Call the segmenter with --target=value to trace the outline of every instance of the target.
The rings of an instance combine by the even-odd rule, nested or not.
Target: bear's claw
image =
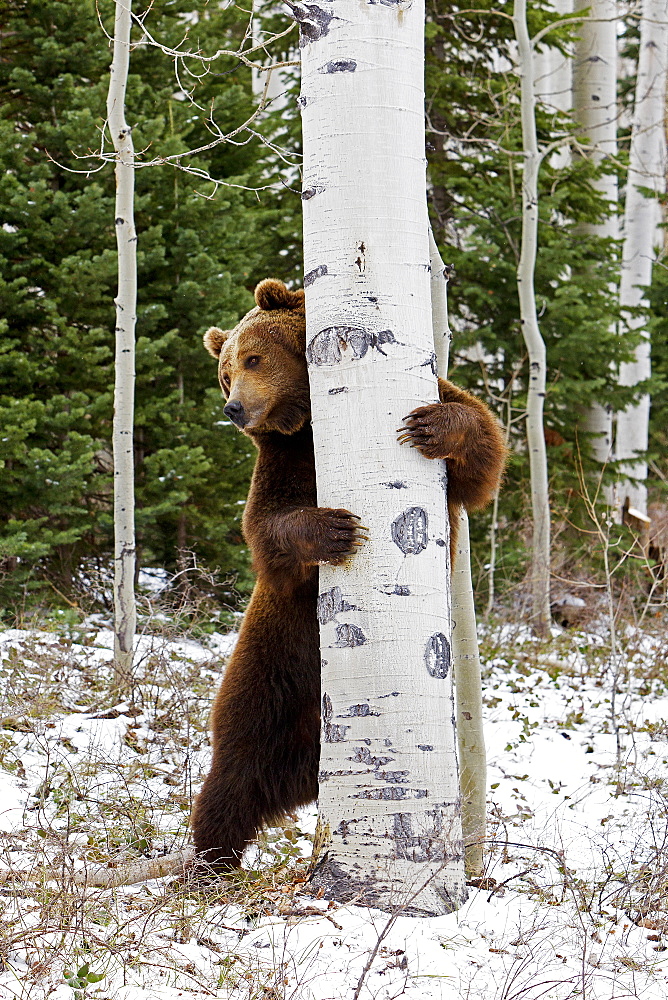
[[[407,444],[411,447],[416,448],[428,459],[447,459],[455,456],[462,447],[465,435],[465,428],[457,425],[456,414],[449,411],[449,404],[438,403],[418,408],[403,418],[405,424],[397,430],[398,444]]]

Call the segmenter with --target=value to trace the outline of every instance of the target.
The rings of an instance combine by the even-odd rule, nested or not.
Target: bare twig
[[[187,847],[179,851],[153,859],[143,859],[112,867],[105,865],[75,875],[74,880],[75,884],[83,886],[94,886],[109,888],[134,884],[154,879],[184,874],[193,867],[196,855],[194,847]]]

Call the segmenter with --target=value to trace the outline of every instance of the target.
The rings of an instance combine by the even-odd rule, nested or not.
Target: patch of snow
[[[205,722],[223,662],[237,635],[214,633],[205,642],[146,633],[138,638],[136,700],[112,703],[107,695],[114,636],[101,620],[89,619],[74,640],[41,629],[0,631],[0,681],[9,693],[23,689],[33,695],[4,706],[0,720],[0,887],[9,935],[5,970],[0,971],[0,997],[71,1000],[73,990],[62,981],[62,967],[86,963],[105,978],[88,988],[85,996],[131,1000],[215,997],[248,1000],[265,994],[287,1000],[348,1000],[364,974],[361,998],[420,1000],[665,1000],[668,986],[668,905],[654,877],[666,859],[668,800],[668,691],[665,686],[665,639],[628,630],[623,671],[616,677],[608,666],[602,637],[556,631],[551,645],[537,643],[527,630],[507,625],[485,638],[490,647],[484,686],[489,791],[487,888],[474,889],[458,912],[434,919],[394,918],[369,908],[335,905],[277,886],[270,903],[260,894],[253,903],[203,901],[171,893],[164,879],[113,890],[78,891],[77,921],[40,929],[45,911],[38,890],[8,892],[5,874],[27,870],[39,863],[81,867],[107,852],[136,852],[136,837],[145,837],[150,854],[184,843],[191,799],[210,763]],[[266,847],[247,851],[246,868],[262,868],[268,851],[289,848],[294,858],[308,853],[318,814],[313,806],[299,811],[292,842],[269,830]]]
[[[143,568],[139,571],[137,583],[140,589],[157,594],[162,592],[169,585],[170,575],[167,571],[161,568]]]

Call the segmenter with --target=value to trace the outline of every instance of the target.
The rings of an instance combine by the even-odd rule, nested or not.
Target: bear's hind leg
[[[317,798],[317,780],[319,749],[319,719],[316,705],[305,707],[296,717],[272,720],[272,739],[248,741],[242,751],[230,752],[224,740],[216,745],[212,766],[194,806],[192,823],[195,846],[202,860],[219,872],[229,871],[239,867],[244,850],[256,837],[261,828],[276,822],[286,813]]]
[[[214,764],[196,800],[193,812],[192,825],[195,845],[200,859],[215,870],[220,872],[232,870],[240,866],[243,853],[246,847],[255,837],[262,822],[262,813],[258,795],[254,795],[250,787],[246,787],[238,774],[234,780],[214,760]]]

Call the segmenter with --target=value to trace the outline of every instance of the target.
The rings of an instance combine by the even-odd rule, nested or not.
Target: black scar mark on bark
[[[398,771],[391,771],[377,772],[374,776],[375,779],[381,781],[385,781],[396,784],[405,784],[407,781],[411,771],[405,770]]]
[[[386,482],[381,484],[388,488],[393,489],[397,489],[408,488],[407,483],[400,481],[393,481],[391,482]]]
[[[373,711],[368,704],[359,704],[355,705],[349,706],[348,712],[344,715],[339,715],[338,718],[366,717],[371,716],[379,717],[380,713]]]
[[[305,275],[303,283],[304,287],[310,286],[314,281],[328,273],[328,266],[323,264],[313,269]],[[302,198],[304,198],[304,194],[302,194]]]
[[[382,593],[388,596],[410,596],[411,592],[408,586],[397,584],[388,584],[379,589]]]
[[[322,724],[324,741],[330,743],[345,741],[345,734],[350,727],[348,726],[332,723],[333,713],[332,703],[329,695],[325,692],[322,698]]]
[[[366,637],[360,627],[348,623],[337,626],[336,631],[337,638],[335,644],[337,648],[350,647],[355,647],[366,643]]]
[[[379,700],[390,697],[396,697],[400,696],[400,692],[395,691],[384,695],[378,696]]]
[[[438,375],[437,362],[436,354],[432,352],[431,357],[421,363],[420,367],[430,367],[433,375],[436,376]]]
[[[315,4],[309,4],[302,2],[293,2],[293,0],[286,0],[287,6],[291,9],[293,18],[300,24],[300,48],[311,42],[316,41],[328,33],[330,23],[334,15]]]
[[[335,587],[330,590],[319,595],[317,602],[317,614],[320,624],[325,624],[330,621],[334,620],[337,614],[344,611],[356,610],[356,606],[347,603],[343,598],[339,587]]]
[[[356,61],[351,59],[348,60],[343,59],[339,60],[331,60],[318,69],[318,72],[322,74],[329,74],[343,72],[355,72],[357,65]]]
[[[320,770],[318,776],[318,782],[322,783],[331,777],[338,776],[348,776],[359,775],[360,771],[344,770],[337,770],[329,772],[324,770]]]
[[[451,660],[450,645],[446,636],[441,633],[435,633],[427,642],[424,655],[425,663],[429,674],[433,677],[443,679],[447,677],[449,671]]]
[[[419,750],[424,751],[433,751],[434,749],[435,748],[431,745],[417,745]]]
[[[300,22],[299,35],[300,33],[299,47],[302,48],[311,42],[316,41],[327,34],[329,30],[329,24],[334,16],[316,6],[313,21],[305,21]]]
[[[301,194],[301,199],[304,201],[308,201],[316,195],[321,193],[326,189],[321,185],[314,185],[310,187],[303,190]]]
[[[341,387],[338,387],[328,390],[328,394],[334,395],[343,392],[347,392],[348,388],[345,386]]]
[[[366,789],[351,796],[353,798],[375,800],[395,800],[420,799],[428,797],[428,791],[425,789],[404,788],[396,786],[391,786],[378,789]]]
[[[438,538],[440,539],[436,539],[436,543],[438,547],[443,547],[447,544],[446,543],[444,539]]]
[[[349,346],[352,351],[355,360],[359,360],[365,356],[370,348],[375,349],[381,354],[386,356],[381,346],[390,343],[397,343],[392,331],[388,330],[377,332],[371,332],[360,328],[344,326],[334,326],[323,329],[312,338],[307,348],[306,354],[308,362],[317,366],[338,364],[342,359],[342,350]]]
[[[346,758],[352,762],[363,763],[375,767],[383,766],[393,761],[393,757],[374,757],[367,747],[357,747],[352,757]]]
[[[411,814],[396,813],[393,818],[393,836],[397,857],[416,863],[424,863],[430,861],[448,861],[461,854],[462,843],[454,844],[444,825],[441,813],[439,809],[426,811],[426,817],[433,817],[432,823],[420,831],[416,831],[413,824],[414,818]]]
[[[398,516],[393,522],[391,528],[392,539],[404,554],[418,554],[426,548],[428,543],[428,520],[427,513],[420,507],[411,507]]]

